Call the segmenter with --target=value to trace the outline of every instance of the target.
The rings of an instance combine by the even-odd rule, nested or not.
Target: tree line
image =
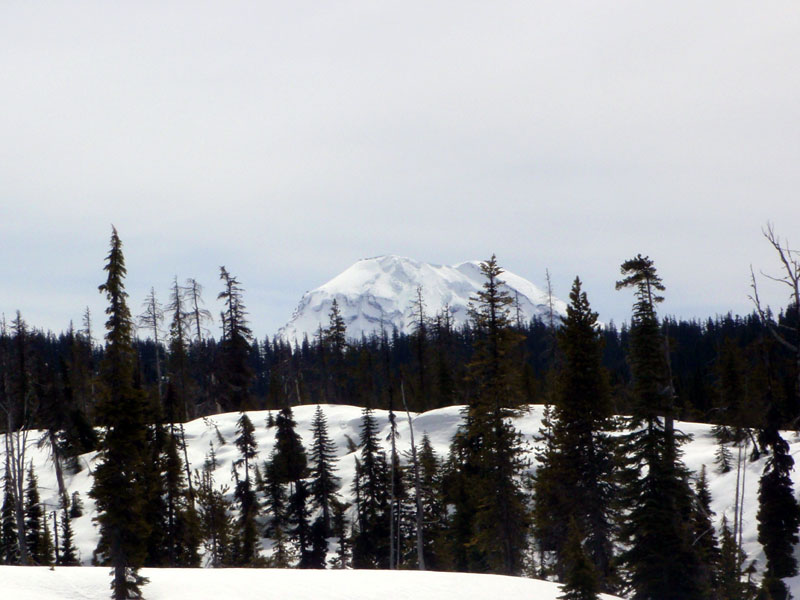
[[[138,320],[151,337],[137,340],[124,286],[125,266],[121,241],[114,230],[102,290],[108,299],[105,346],[94,345],[88,314],[82,330],[56,335],[30,331],[20,315],[2,329],[0,354],[6,450],[1,556],[4,563],[43,564],[70,559],[70,543],[53,545],[46,521],[36,520],[35,474],[29,472],[24,494],[26,437],[32,426],[44,430],[57,462],[75,470],[75,456],[92,449],[101,452],[92,490],[102,535],[93,560],[114,567],[114,598],[140,597],[142,566],[198,566],[201,546],[212,565],[382,568],[415,567],[549,577],[564,583],[564,598],[595,598],[601,590],[644,598],[787,598],[782,579],[797,573],[792,553],[800,517],[788,474],[794,464],[779,430],[794,423],[800,406],[796,362],[797,303],[775,317],[758,305],[754,315],[693,322],[659,319],[656,310],[664,287],[651,260],[640,255],[623,263],[618,288],[635,290],[631,325],[599,327],[579,278],[573,284],[566,319],[522,323],[513,318],[513,299],[501,291],[502,271],[494,257],[481,265],[486,282],[472,302],[470,324],[454,329],[446,311],[429,317],[418,293],[416,330],[409,336],[394,331],[350,341],[336,303],[316,338],[293,346],[279,339],[256,341],[248,326],[242,285],[221,267],[222,339],[210,338],[199,283],[174,283],[166,313],[171,316],[166,337],[160,330],[165,314],[152,291]],[[747,582],[738,517],[715,530],[705,473],[690,474],[679,458],[686,436],[674,426],[677,418],[713,421],[719,442],[717,469],[732,468],[731,450],[753,441],[751,457],[769,456],[760,484],[759,537],[768,560],[761,588]],[[424,436],[410,458],[380,449],[372,409],[389,408],[393,426],[396,409],[422,410],[454,404],[466,406],[448,456],[438,457]],[[292,405],[342,403],[364,406],[351,506],[342,501],[324,412],[317,410],[312,448],[305,450],[295,429]],[[213,480],[217,459],[212,445],[203,468],[190,472],[181,425],[190,418],[223,411],[241,411],[235,443],[239,451],[230,491]],[[547,406],[534,476],[512,418],[534,402]],[[247,409],[272,409],[276,443],[272,455],[260,464]],[[78,498],[69,498],[59,475],[63,541]],[[258,544],[266,537],[273,546],[268,554]]]

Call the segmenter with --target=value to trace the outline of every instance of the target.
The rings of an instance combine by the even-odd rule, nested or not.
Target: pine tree
[[[673,388],[670,380],[665,346],[654,307],[662,299],[657,293],[665,289],[651,259],[639,255],[622,264],[621,271],[625,278],[617,283],[617,288],[634,287],[636,298],[631,326],[629,359],[632,375],[632,414],[626,425],[630,432],[625,436],[623,449],[628,458],[625,476],[624,502],[631,507],[621,533],[629,546],[621,557],[628,572],[634,600],[701,599],[704,593],[702,578],[703,564],[691,537],[692,494],[688,482],[688,472],[680,460],[679,446],[686,438],[674,429]]]
[[[519,480],[525,466],[519,434],[507,419],[519,405],[521,396],[519,389],[519,369],[513,358],[521,336],[511,328],[509,309],[512,299],[502,288],[500,276],[503,272],[494,256],[480,266],[486,281],[471,306],[471,319],[476,335],[473,359],[468,366],[468,380],[473,390],[461,424],[453,442],[451,462],[462,481],[460,486],[471,498],[467,503],[455,505],[454,521],[462,521],[463,533],[470,531],[470,539],[465,542],[476,554],[467,566],[471,569],[513,575],[521,571],[523,553],[527,543],[528,521],[527,498]]]
[[[595,565],[583,547],[581,532],[574,518],[570,520],[564,551],[564,582],[559,600],[598,600],[600,587]]]
[[[2,512],[0,512],[0,564],[11,565],[19,564],[20,556],[16,524],[15,507],[16,505],[14,488],[11,482],[10,468],[6,466],[4,476],[3,497]]]
[[[220,403],[224,411],[251,409],[252,398],[250,388],[253,378],[253,372],[250,366],[250,360],[252,333],[246,322],[247,311],[243,301],[243,290],[239,281],[226,270],[224,266],[220,268],[220,277],[225,287],[218,295],[218,299],[223,300],[225,309],[222,313],[223,337],[219,347],[221,366],[219,373],[221,398]]]
[[[71,497],[71,500],[69,504],[69,518],[74,519],[82,517],[84,513],[83,511],[84,509],[83,502],[78,491],[74,491]]]
[[[352,567],[357,568],[388,568],[389,564],[389,510],[388,494],[389,478],[385,455],[379,447],[377,423],[370,407],[362,409],[362,419],[360,437],[360,457],[356,464],[356,472],[354,480],[354,488],[356,499],[357,522],[354,524],[358,530],[354,535],[352,551]]]
[[[613,458],[614,442],[609,433],[614,427],[606,374],[601,364],[602,344],[597,327],[597,314],[591,310],[580,280],[575,278],[564,324],[557,335],[562,360],[556,388],[556,401],[549,424],[548,443],[539,455],[540,465],[536,473],[534,522],[537,536],[555,555],[557,576],[566,577],[569,525],[573,520],[576,528],[586,536],[586,552],[595,569],[600,591],[611,592],[614,588],[611,509],[616,492]]]
[[[335,556],[331,559],[330,564],[333,569],[345,569],[349,566],[350,554],[350,546],[347,531],[346,511],[349,505],[336,500],[332,507],[332,532],[337,541],[337,548]]]
[[[201,471],[198,475],[196,484],[201,536],[206,550],[207,559],[212,567],[218,567],[229,566],[232,561],[233,525],[230,513],[230,505],[226,497],[228,490],[227,486],[223,486],[219,489],[216,488],[214,473],[217,467],[216,455],[212,444]]]
[[[34,564],[41,565],[48,564],[46,555],[47,549],[44,534],[45,518],[41,504],[37,478],[31,464],[28,472],[25,499],[25,526],[26,540],[28,552]]]
[[[794,460],[789,452],[789,445],[780,434],[777,424],[778,419],[774,405],[768,417],[768,425],[761,433],[761,444],[772,451],[766,463],[763,474],[759,482],[759,506],[757,514],[758,526],[758,541],[762,545],[766,559],[766,569],[762,585],[763,589],[768,590],[772,600],[785,600],[792,597],[783,579],[798,574],[797,561],[794,556],[794,547],[798,542],[798,528],[800,528],[800,508],[793,492],[793,485],[790,473],[793,469]]]
[[[709,491],[705,465],[702,465],[700,474],[697,480],[695,488],[695,502],[693,507],[692,522],[693,545],[696,549],[700,557],[701,581],[706,591],[706,595],[713,598],[719,597],[721,552],[715,531],[713,521],[714,513],[711,508],[711,495]]]
[[[312,427],[313,442],[310,450],[311,476],[310,492],[313,506],[321,512],[324,537],[329,536],[331,525],[331,507],[336,498],[340,479],[335,475],[336,447],[329,436],[326,417],[319,404],[315,411]]]
[[[76,566],[80,564],[78,559],[77,552],[74,542],[74,535],[70,518],[66,510],[62,510],[61,515],[61,534],[59,556],[58,564],[65,566]]]
[[[256,467],[255,460],[257,453],[257,443],[254,436],[255,429],[247,414],[242,413],[237,423],[237,436],[235,443],[240,453],[241,458],[237,461],[237,465],[244,465],[244,479],[237,477],[235,495],[240,507],[238,526],[239,532],[239,546],[237,550],[237,563],[242,566],[255,564],[258,556],[258,534],[256,520],[258,509],[253,483],[251,479],[251,470]]]
[[[106,263],[107,281],[98,288],[105,293],[109,302],[105,354],[101,368],[104,385],[104,393],[97,410],[99,422],[107,428],[100,449],[100,460],[94,472],[94,483],[91,493],[96,502],[97,515],[101,536],[96,552],[99,560],[110,564],[113,569],[112,591],[115,600],[141,597],[140,586],[147,581],[138,575],[138,569],[144,564],[149,524],[144,518],[145,472],[147,431],[144,412],[145,403],[141,393],[134,388],[134,369],[135,353],[132,343],[132,322],[123,281],[126,271],[121,242],[116,230],[112,228],[111,247]]]
[[[741,600],[746,597],[744,587],[741,581],[741,567],[745,558],[740,551],[736,540],[728,524],[727,516],[723,515],[720,530],[720,554],[717,575],[718,582],[719,600]]]

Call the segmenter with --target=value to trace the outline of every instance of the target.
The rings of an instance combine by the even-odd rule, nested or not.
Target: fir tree
[[[61,535],[58,564],[65,566],[76,566],[80,564],[78,559],[77,552],[74,542],[74,535],[70,518],[66,510],[61,511],[61,520],[60,524],[61,530]]]
[[[71,497],[71,500],[69,504],[69,518],[72,519],[80,518],[83,514],[84,507],[83,506],[83,502],[78,491],[74,491]]]
[[[586,295],[581,289],[581,281],[575,278],[564,324],[557,334],[562,363],[556,387],[556,401],[550,421],[547,443],[539,456],[540,464],[536,474],[534,522],[538,538],[555,554],[557,575],[562,578],[566,577],[566,564],[569,524],[574,521],[576,528],[586,536],[586,552],[595,569],[601,591],[609,592],[614,590],[611,508],[616,491],[613,457],[615,444],[609,433],[614,426],[606,374],[601,365],[602,345],[597,328],[597,313],[591,311]]]
[[[706,591],[706,595],[713,598],[719,597],[721,552],[715,531],[713,521],[714,513],[711,508],[711,495],[709,491],[705,465],[702,465],[700,474],[697,480],[695,490],[695,500],[692,517],[692,525],[693,545],[696,549],[700,557],[701,581]]]
[[[212,445],[207,456],[202,469],[197,478],[197,504],[199,511],[200,531],[206,551],[206,556],[211,566],[216,567],[228,566],[231,564],[233,536],[233,525],[230,513],[230,506],[226,496],[228,489],[226,485],[217,490],[215,483],[214,472],[217,467],[216,456]]]
[[[13,565],[19,564],[20,557],[18,536],[17,535],[15,510],[16,505],[14,489],[11,480],[10,470],[7,465],[4,475],[3,498],[2,511],[0,514],[0,564]]]
[[[223,337],[219,347],[221,362],[219,374],[222,409],[226,411],[237,410],[246,410],[251,408],[252,398],[250,388],[253,378],[253,372],[250,366],[250,359],[252,334],[246,320],[247,311],[243,301],[243,290],[237,278],[228,273],[224,266],[220,268],[220,278],[223,282],[224,288],[217,298],[223,300],[225,308],[222,314]]]
[[[319,404],[315,411],[312,427],[313,442],[310,450],[311,476],[310,490],[313,507],[321,511],[321,515],[324,537],[330,533],[331,523],[331,507],[336,498],[340,479],[335,475],[336,447],[329,436],[326,417]]]
[[[367,407],[362,410],[362,419],[360,437],[360,457],[356,464],[356,472],[354,482],[356,500],[357,521],[355,525],[358,531],[354,535],[352,551],[352,567],[357,568],[389,568],[389,557],[388,470],[384,453],[380,450],[377,425],[371,409]]]
[[[454,520],[461,523],[462,533],[470,532],[468,540],[461,540],[475,553],[466,566],[471,569],[513,575],[521,571],[529,520],[526,495],[520,483],[520,476],[525,467],[519,435],[507,419],[520,402],[519,369],[514,360],[516,348],[522,337],[512,329],[508,310],[512,299],[501,287],[500,276],[503,272],[494,256],[480,266],[486,281],[471,306],[471,318],[476,337],[473,359],[468,366],[468,381],[474,387],[452,448],[454,471],[462,481],[458,487],[466,492],[469,501],[454,506]]]
[[[564,582],[559,600],[598,600],[600,587],[597,572],[594,563],[583,548],[582,535],[574,518],[570,520],[564,551]]]
[[[797,575],[797,559],[794,556],[794,547],[798,542],[798,529],[800,525],[800,508],[793,492],[793,486],[790,473],[793,469],[794,460],[789,452],[789,445],[781,436],[777,426],[776,411],[773,407],[768,418],[768,426],[761,434],[761,443],[772,452],[766,463],[763,474],[759,482],[759,506],[757,514],[758,526],[758,539],[763,548],[766,559],[766,569],[762,586],[769,593],[772,600],[785,600],[791,597],[787,587],[781,579]]]
[[[629,545],[621,558],[628,570],[634,600],[701,599],[704,594],[701,558],[692,543],[691,529],[692,497],[688,482],[688,472],[680,460],[679,444],[687,438],[674,429],[674,393],[670,379],[665,347],[654,306],[663,299],[657,293],[665,289],[651,259],[639,255],[622,264],[621,271],[625,278],[617,283],[617,288],[634,287],[636,297],[631,326],[629,359],[632,375],[632,414],[627,424],[630,433],[625,436],[624,449],[629,459],[625,475],[624,500],[631,508],[621,532]]]
[[[115,600],[141,597],[140,586],[147,581],[138,575],[138,570],[144,563],[149,525],[144,517],[146,444],[147,438],[144,411],[145,403],[141,393],[134,388],[134,370],[135,352],[132,345],[132,323],[123,281],[126,273],[121,241],[113,228],[110,249],[105,270],[108,275],[106,282],[98,288],[105,293],[109,302],[105,354],[101,369],[104,383],[104,394],[97,408],[98,419],[106,428],[100,451],[100,460],[94,472],[94,483],[91,493],[96,502],[97,515],[101,536],[97,552],[100,561],[109,563],[113,569],[112,589]]]
[[[37,478],[31,464],[28,472],[25,499],[25,524],[26,542],[29,555],[34,564],[41,565],[49,564],[46,557],[47,549],[44,534],[45,518],[41,504]]]
[[[244,478],[237,478],[235,492],[235,496],[239,504],[240,510],[238,525],[239,533],[239,547],[237,551],[237,562],[241,565],[251,565],[255,563],[258,555],[258,536],[256,520],[258,506],[251,476],[251,469],[256,467],[255,460],[257,453],[257,443],[254,436],[254,426],[246,414],[242,413],[237,423],[237,431],[238,435],[235,441],[241,457],[236,464],[244,466]]]

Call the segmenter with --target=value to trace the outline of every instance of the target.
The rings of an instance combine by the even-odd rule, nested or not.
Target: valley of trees
[[[132,315],[121,239],[113,232],[101,291],[108,301],[101,345],[95,342],[101,330],[87,310],[82,326],[57,334],[31,328],[19,313],[0,327],[0,432],[4,432],[0,564],[77,564],[70,520],[82,511],[81,498],[66,491],[61,470],[77,470],[79,454],[100,451],[92,490],[101,535],[93,562],[113,567],[113,598],[140,598],[146,582],[137,569],[155,566],[215,566],[326,568],[415,568],[538,576],[564,582],[563,599],[588,600],[605,591],[639,600],[789,598],[783,579],[795,575],[800,512],[789,475],[794,463],[780,430],[795,429],[800,418],[800,314],[795,257],[769,229],[764,233],[777,252],[794,300],[776,315],[761,306],[753,277],[754,313],[689,321],[660,317],[657,310],[665,288],[651,259],[639,255],[621,263],[620,294],[633,295],[630,325],[599,325],[581,281],[575,277],[566,316],[523,322],[516,318],[512,299],[499,288],[503,271],[494,257],[482,264],[485,286],[473,300],[469,325],[455,329],[446,311],[415,302],[416,328],[409,336],[393,330],[351,341],[336,303],[316,336],[293,345],[276,338],[256,339],[248,325],[244,285],[224,267],[220,268],[218,339],[209,333],[214,324],[198,281],[174,282],[164,305],[151,291],[139,316]],[[680,459],[685,436],[675,425],[677,419],[713,423],[719,444],[714,470],[739,470],[747,460],[768,456],[759,485],[759,539],[767,557],[757,586],[742,551],[738,496],[734,520],[715,529],[706,474],[689,472]],[[323,412],[318,410],[313,426],[313,445],[302,446],[291,407],[302,404],[348,404],[363,407],[352,504],[343,502],[334,451]],[[390,410],[392,424],[401,414],[463,404],[462,419],[447,456],[437,456],[425,435],[416,440],[413,454],[394,446],[383,452],[372,410]],[[223,412],[240,412],[235,443],[239,454],[230,482],[215,481],[213,448],[203,465],[187,465],[182,426],[186,421]],[[47,521],[25,450],[33,443],[48,444],[57,466],[61,501],[58,519]],[[511,418],[533,403],[547,406],[533,476]],[[276,442],[270,458],[259,461],[248,410],[269,409]],[[262,537],[272,540],[271,553],[259,547]]]

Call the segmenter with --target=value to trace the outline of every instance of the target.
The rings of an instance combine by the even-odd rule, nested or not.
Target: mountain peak
[[[291,342],[301,342],[305,335],[311,340],[321,328],[327,327],[332,303],[336,300],[347,327],[347,337],[356,339],[396,327],[400,332],[411,333],[413,324],[413,305],[417,298],[417,290],[421,289],[426,315],[432,317],[447,307],[456,326],[462,326],[468,319],[468,303],[482,287],[484,280],[479,261],[466,261],[453,266],[425,263],[403,256],[388,254],[362,259],[323,285],[304,294],[290,321],[278,332],[279,336]],[[505,288],[517,301],[521,316],[525,321],[547,313],[547,294],[529,281],[505,270],[501,277]],[[566,306],[562,300],[554,299],[556,313],[565,314]]]

